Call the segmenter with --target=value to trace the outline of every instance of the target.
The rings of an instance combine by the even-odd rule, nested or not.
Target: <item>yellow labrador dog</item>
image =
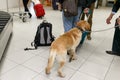
[[[72,60],[76,59],[75,52],[76,47],[78,46],[81,39],[82,34],[82,30],[83,31],[87,30],[88,31],[90,30],[90,26],[88,22],[86,21],[80,20],[82,21],[77,22],[76,27],[75,27],[69,31],[65,33],[58,38],[54,41],[53,42],[51,45],[50,49],[50,53],[47,66],[46,69],[46,74],[49,74],[52,67],[54,63],[55,58],[58,60],[59,64],[58,73],[60,77],[65,77],[65,76],[62,71],[62,69],[66,61],[67,52],[67,50],[70,55],[70,60]]]

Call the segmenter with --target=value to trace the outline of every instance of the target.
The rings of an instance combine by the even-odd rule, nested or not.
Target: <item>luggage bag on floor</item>
[[[52,33],[52,24],[48,22],[45,20],[44,19],[42,23],[39,24],[41,25],[38,25],[38,26],[35,37],[33,42],[31,42],[31,46],[35,47],[33,48],[27,48],[23,49],[26,51],[27,50],[34,50],[41,46],[50,46],[52,42],[53,42],[55,38],[53,34]]]
[[[37,18],[41,18],[44,17],[45,13],[45,11],[42,4],[35,4],[34,7],[35,13],[37,17]]]

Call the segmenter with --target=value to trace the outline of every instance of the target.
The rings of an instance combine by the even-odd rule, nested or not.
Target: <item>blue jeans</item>
[[[82,11],[82,7],[78,7],[78,15],[77,16],[67,17],[64,16],[64,12],[62,12],[62,17],[63,21],[64,31],[65,32],[69,31],[71,28],[75,27],[75,23],[80,20],[79,19],[79,18]]]

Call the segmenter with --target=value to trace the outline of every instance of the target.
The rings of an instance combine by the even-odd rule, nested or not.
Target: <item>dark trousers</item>
[[[114,36],[113,40],[112,51],[116,52],[120,54],[120,28],[118,27],[116,27],[115,30]],[[119,24],[117,24],[117,19],[115,25],[115,26]]]
[[[30,0],[23,0],[23,3],[25,12],[29,12],[29,10],[27,6],[29,1]]]
[[[89,23],[91,28],[90,29],[91,32],[92,25],[92,21],[93,13],[95,5],[95,2],[94,4],[93,2],[89,8],[90,10],[90,14],[87,14],[87,17],[89,15],[88,23]],[[84,12],[81,16],[81,20],[84,20],[85,16]],[[91,33],[88,33],[89,36]]]

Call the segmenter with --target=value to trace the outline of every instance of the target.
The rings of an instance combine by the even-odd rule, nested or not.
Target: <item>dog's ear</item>
[[[85,30],[89,30],[88,31],[90,30],[90,25],[86,20],[85,23]]]
[[[83,30],[83,31],[88,30],[89,32],[90,28],[90,24],[86,21],[82,20],[79,21],[75,24]]]

